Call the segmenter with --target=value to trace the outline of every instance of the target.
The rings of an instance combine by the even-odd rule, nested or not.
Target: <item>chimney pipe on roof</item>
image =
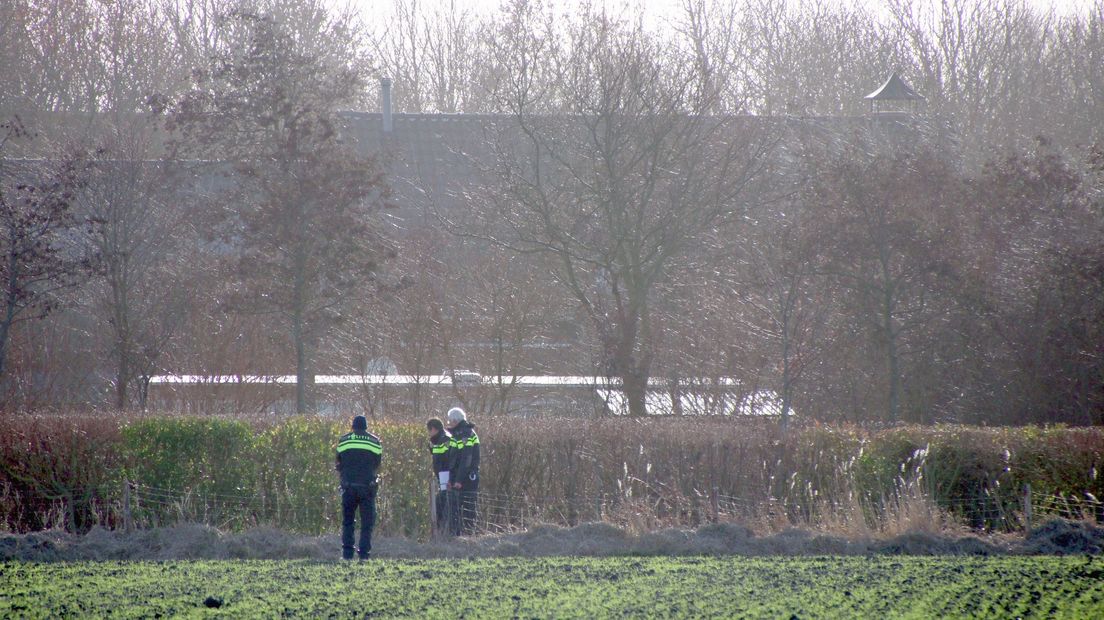
[[[391,133],[393,128],[391,90],[391,79],[387,77],[380,78],[380,99],[382,119],[382,128],[384,133]]]

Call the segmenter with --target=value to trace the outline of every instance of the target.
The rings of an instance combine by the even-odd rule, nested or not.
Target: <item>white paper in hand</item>
[[[441,491],[447,490],[449,482],[449,471],[443,471],[438,473],[439,483]]]

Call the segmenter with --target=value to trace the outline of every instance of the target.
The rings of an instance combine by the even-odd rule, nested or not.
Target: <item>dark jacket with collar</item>
[[[465,420],[461,422],[451,430],[452,436],[452,457],[450,467],[450,482],[462,484],[465,488],[471,486],[477,486],[479,477],[480,453],[480,443],[473,424]]]
[[[432,466],[434,475],[444,471],[450,471],[452,459],[452,436],[448,431],[442,430],[435,437],[430,439],[429,444],[429,449],[432,456]]]
[[[377,475],[382,459],[382,447],[379,437],[366,431],[360,432],[354,431],[346,434],[341,437],[335,449],[336,468],[340,475],[342,486],[371,486],[376,483]]]

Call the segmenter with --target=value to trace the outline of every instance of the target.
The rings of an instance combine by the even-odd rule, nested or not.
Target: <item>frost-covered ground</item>
[[[790,556],[813,555],[1066,555],[1098,554],[1104,551],[1104,528],[1087,523],[1053,520],[1032,531],[1029,536],[980,536],[968,534],[913,532],[885,538],[849,538],[796,529],[760,536],[740,524],[713,524],[694,530],[672,529],[635,535],[607,524],[585,524],[570,529],[543,525],[521,533],[491,535],[437,543],[424,543],[402,538],[377,539],[373,555],[386,558],[593,556],[688,556],[697,555]],[[147,529],[129,533],[94,529],[84,536],[52,531],[21,535],[0,535],[0,560],[57,561],[104,560],[259,559],[299,559],[334,560],[341,554],[338,535],[303,536],[266,528],[228,534],[202,525],[180,525],[172,527]]]

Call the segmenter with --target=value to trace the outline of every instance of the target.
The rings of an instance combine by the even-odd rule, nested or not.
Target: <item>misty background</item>
[[[779,411],[817,421],[1099,424],[1104,416],[1104,2],[1063,5],[1005,0],[838,4],[766,0],[669,2],[658,12],[588,4],[334,3],[316,0],[13,0],[0,7],[0,219],[4,305],[0,309],[0,388],[5,410],[174,409],[197,411],[360,411],[421,417],[457,400],[478,415],[608,414],[608,399],[552,390],[535,396],[509,376],[605,376],[623,385],[625,413],[649,414],[648,393],[666,393],[669,414],[732,413],[727,394],[775,394]],[[442,390],[315,386],[315,374],[448,374],[460,371],[508,379]],[[158,388],[149,378],[162,375],[298,375],[298,389],[266,388],[229,392]],[[918,97],[887,102],[867,99],[895,72]]]

